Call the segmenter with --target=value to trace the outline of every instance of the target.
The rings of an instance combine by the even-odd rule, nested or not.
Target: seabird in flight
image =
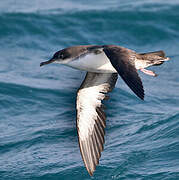
[[[146,74],[153,76],[157,75],[152,71],[145,69],[147,67],[155,65],[159,65],[166,61],[170,59],[166,57],[164,51],[160,51],[145,53],[137,53],[134,51],[120,46],[112,45],[104,45],[100,46],[96,45],[82,45],[80,46],[75,46],[63,49],[55,53],[53,57],[49,60],[40,64],[40,66],[52,63],[57,63],[62,64],[81,70],[87,71],[86,76],[79,89],[77,93],[76,107],[77,111],[77,128],[79,144],[81,155],[88,173],[92,176],[96,168],[99,163],[105,140],[104,139],[106,122],[105,121],[106,117],[103,109],[102,100],[108,99],[107,93],[111,91],[114,87],[116,83],[119,74],[120,76],[129,87],[140,99],[144,100],[144,91],[143,87],[142,82],[136,70],[140,70]]]

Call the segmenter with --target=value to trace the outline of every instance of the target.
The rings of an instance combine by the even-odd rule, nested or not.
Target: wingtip
[[[143,94],[141,99],[144,101],[145,95],[146,94]]]
[[[87,170],[90,176],[92,177],[94,173],[95,170]]]
[[[93,167],[89,167],[86,163],[85,166],[85,167],[89,175],[92,177],[96,168],[96,166],[92,168]]]
[[[142,100],[144,101],[145,95],[146,94],[136,94],[137,96],[138,97]]]

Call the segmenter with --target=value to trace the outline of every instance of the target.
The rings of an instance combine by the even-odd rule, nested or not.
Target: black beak
[[[52,63],[56,60],[54,59],[50,59],[50,60],[43,62],[40,63],[40,67],[41,66]]]

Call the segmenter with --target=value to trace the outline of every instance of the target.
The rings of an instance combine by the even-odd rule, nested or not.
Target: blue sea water
[[[33,0],[29,1],[21,0],[8,0],[0,2],[0,180],[41,180],[106,179],[169,180],[179,179],[179,0],[161,0],[123,0],[119,1],[115,0],[90,0],[84,1],[60,0]],[[105,102],[107,118],[107,122],[104,151],[93,177],[89,176],[83,164],[79,151],[76,128],[75,107],[76,93],[86,73],[55,64],[40,68],[40,62],[49,59],[55,51],[70,46],[83,44],[114,44],[124,46],[140,52],[145,52],[159,50],[164,50],[172,60],[162,65],[150,68],[160,75],[156,78],[148,76],[139,72],[145,88],[145,102],[136,97],[119,77],[115,89],[110,94],[110,100]]]

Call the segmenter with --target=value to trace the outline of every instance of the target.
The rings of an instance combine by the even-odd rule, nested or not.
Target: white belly
[[[69,61],[67,65],[77,69],[84,70],[90,72],[108,73],[113,73],[117,72],[112,65],[110,61],[105,54],[106,53],[95,54],[91,53],[84,56],[82,56],[82,57],[75,60]]]

